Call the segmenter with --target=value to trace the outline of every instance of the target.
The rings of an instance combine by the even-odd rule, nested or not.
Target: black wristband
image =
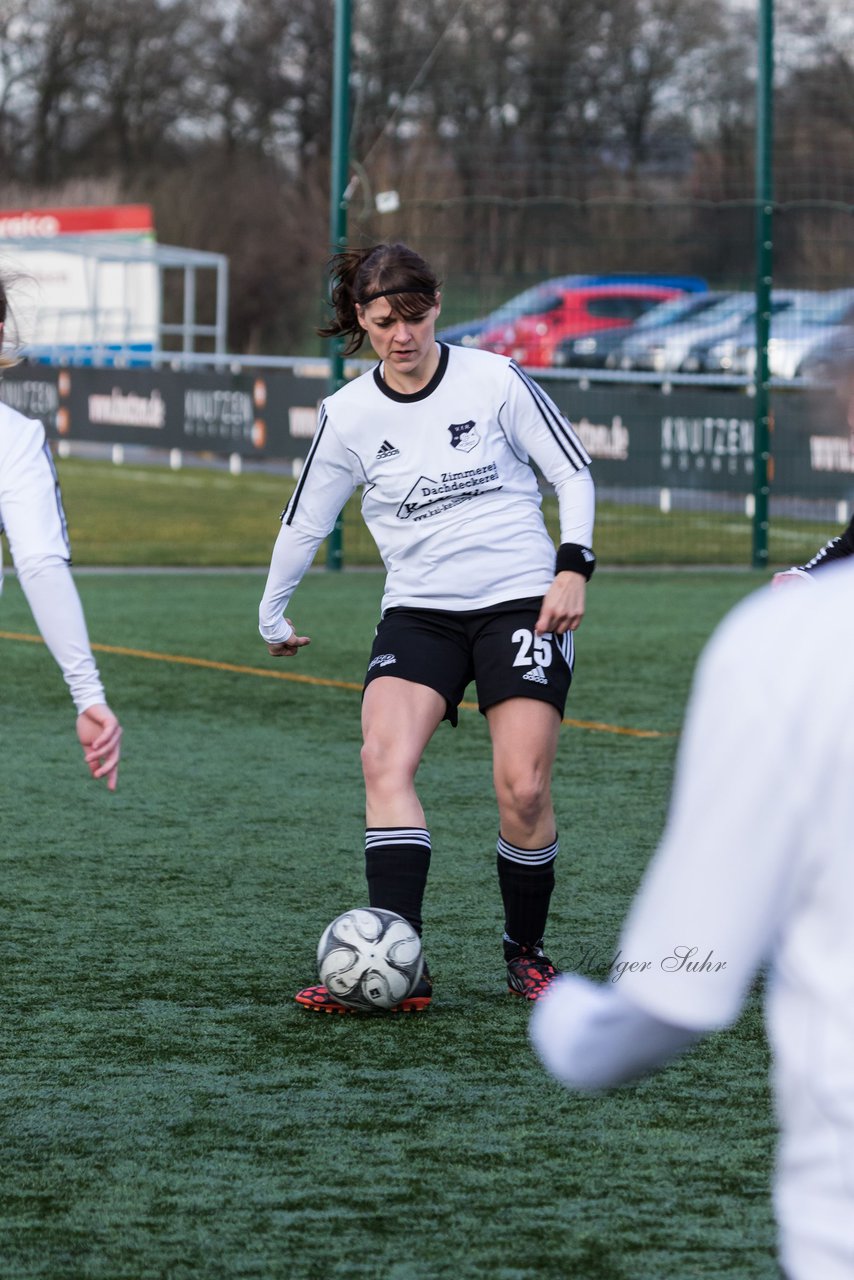
[[[567,571],[579,573],[589,581],[595,569],[596,559],[592,550],[579,544],[567,543],[561,543],[557,551],[555,573]]]

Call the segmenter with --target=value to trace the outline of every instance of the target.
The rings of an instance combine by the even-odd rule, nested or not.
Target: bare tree
[[[210,118],[214,134],[230,153],[246,149],[266,156],[274,166],[295,173],[316,157],[328,155],[331,111],[332,5],[303,0],[237,0],[236,4],[222,4],[218,13],[218,37],[209,68]]]
[[[320,319],[320,302],[324,289],[323,273],[329,246],[318,228],[327,225],[326,173],[305,171],[297,180],[278,174],[262,156],[246,152],[231,154],[213,144],[184,163],[154,177],[135,192],[153,203],[159,239],[227,255],[230,267],[228,332],[230,349],[256,352],[297,350],[301,345],[318,346],[311,332]],[[207,304],[203,291],[212,282],[200,278],[200,310]]]
[[[29,161],[30,174],[38,184],[54,181],[63,176],[64,157],[73,147],[73,135],[90,44],[91,30],[90,11],[87,0],[36,0],[31,12],[30,21],[21,38],[22,54],[29,68],[28,87],[31,95]]]
[[[18,156],[26,144],[26,125],[20,95],[32,73],[32,52],[23,45],[23,38],[28,25],[29,6],[22,0],[7,0],[0,9],[0,172],[10,175],[16,174]]]
[[[513,278],[526,283],[563,271],[682,267],[726,283],[749,276],[752,264],[756,12],[735,0],[424,0],[361,0],[353,8],[350,235],[356,240],[403,236],[417,240],[448,275],[491,294]],[[17,203],[41,203],[74,181],[154,204],[161,239],[226,252],[232,260],[232,333],[235,343],[268,347],[311,325],[303,295],[318,299],[327,241],[334,5],[326,0],[58,0],[0,0],[0,191],[14,181]],[[854,26],[846,0],[779,0],[776,177],[778,197],[792,207],[777,224],[782,269],[808,276],[820,261],[838,263],[849,249],[816,251],[821,236],[842,243],[854,177]],[[792,212],[809,197],[843,204],[832,219]],[[379,214],[373,198],[391,188],[400,196],[398,213]]]
[[[127,178],[141,166],[163,166],[207,129],[207,69],[203,58],[215,33],[188,0],[87,0],[89,31],[85,84],[81,85],[77,129],[76,168],[92,171],[116,170]]]

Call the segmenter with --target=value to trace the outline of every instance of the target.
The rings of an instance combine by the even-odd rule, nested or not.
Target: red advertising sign
[[[50,240],[63,235],[81,235],[150,237],[154,234],[152,208],[148,205],[122,205],[0,210],[0,239],[27,239]]]

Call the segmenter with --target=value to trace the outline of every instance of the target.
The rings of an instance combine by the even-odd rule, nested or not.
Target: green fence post
[[[773,0],[759,0],[758,29],[757,120],[756,151],[756,313],[755,336],[756,355],[754,381],[755,398],[754,419],[754,500],[752,564],[754,568],[767,568],[768,558],[770,430],[770,403],[768,345],[770,333],[773,260],[773,108],[774,34]]]
[[[334,252],[347,247],[347,191],[349,167],[349,85],[351,30],[351,0],[335,0],[335,18],[330,205],[330,239]],[[328,395],[342,387],[345,380],[344,372],[343,341],[340,337],[329,340],[330,364]],[[343,561],[343,520],[340,514],[327,541],[327,569],[340,571]]]

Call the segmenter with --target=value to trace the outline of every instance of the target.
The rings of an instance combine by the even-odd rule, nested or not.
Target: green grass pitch
[[[76,562],[82,565],[267,565],[277,529],[276,519],[293,490],[294,481],[281,475],[252,471],[234,477],[217,470],[188,468],[176,473],[161,467],[134,465],[119,466],[71,457],[59,465]],[[601,565],[727,565],[745,567],[751,563],[752,523],[746,516],[707,510],[660,512],[655,507],[598,501],[595,546]],[[808,560],[836,527],[775,517],[770,526],[769,546],[770,564],[783,567]],[[346,563],[380,567],[377,551],[359,516],[358,495],[346,507],[343,518]],[[551,532],[557,538],[557,504],[548,496],[543,506]]]
[[[2,1146],[0,1272],[5,1280],[377,1280],[773,1280],[770,1185],[774,1132],[767,1085],[768,1059],[756,994],[738,1024],[644,1084],[603,1097],[573,1097],[546,1078],[527,1045],[527,1008],[503,991],[493,803],[486,729],[476,712],[464,712],[456,732],[444,725],[428,751],[419,781],[435,844],[424,939],[436,982],[435,1005],[423,1016],[363,1019],[312,1015],[293,1004],[292,992],[312,978],[315,941],[332,915],[364,900],[358,689],[380,598],[377,572],[311,573],[293,601],[293,617],[314,643],[286,668],[268,657],[255,629],[261,573],[81,574],[77,579],[110,697],[125,723],[124,761],[115,795],[88,781],[76,743],[70,701],[45,647],[16,638],[35,631],[17,582],[8,580],[0,608],[0,735],[0,1017]],[[718,618],[759,580],[746,573],[600,573],[593,579],[567,715],[579,724],[566,725],[554,783],[562,846],[548,945],[562,967],[607,965],[621,920],[662,826],[684,704],[696,655]],[[70,480],[65,493],[81,564],[97,540]],[[159,530],[134,524],[145,552],[113,536],[113,559],[148,559]],[[267,478],[264,514],[272,541],[277,499]],[[224,513],[225,537],[242,537]]]

